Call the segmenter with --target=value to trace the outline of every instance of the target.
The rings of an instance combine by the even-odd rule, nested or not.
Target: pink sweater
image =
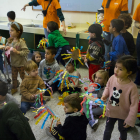
[[[130,83],[122,85],[117,82],[117,79],[115,75],[113,75],[109,80],[103,93],[105,96],[109,97],[109,100],[107,104],[106,112],[106,116],[108,117],[122,119],[126,121],[124,122],[131,126],[134,127],[138,110],[138,102],[139,97],[137,88],[135,84],[134,84],[132,80]]]

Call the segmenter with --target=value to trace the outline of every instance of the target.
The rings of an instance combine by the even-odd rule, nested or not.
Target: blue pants
[[[114,126],[117,120],[118,120],[118,129],[120,133],[120,136],[121,140],[126,140],[127,138],[127,129],[123,127],[124,120],[115,118],[110,118],[108,117],[106,121],[106,128],[105,128],[103,140],[110,140],[111,139],[111,135],[114,128]]]
[[[113,40],[113,34],[112,34],[109,32],[103,32],[103,36],[105,39],[106,40],[110,42]],[[109,58],[107,55],[111,50],[111,46],[109,46],[105,44],[104,43],[105,49],[105,56],[104,57],[106,62],[107,60],[108,62]]]
[[[38,103],[36,106],[36,103],[28,102],[21,102],[21,108],[20,109],[24,114],[25,115],[28,109],[29,111],[30,107],[38,108],[41,107],[41,104]],[[43,101],[43,104],[45,104],[45,101]]]
[[[46,28],[44,28],[45,38],[48,39],[49,32],[48,32]]]
[[[55,58],[57,61],[59,65],[59,60],[64,67],[65,65],[65,61],[62,59],[66,56],[61,56],[61,54],[67,54],[67,50],[70,51],[70,47],[71,46],[68,45],[64,46],[60,48],[57,49],[57,53]],[[61,49],[61,50],[60,51],[60,49]]]
[[[138,33],[136,44],[137,58],[137,65],[140,66],[140,33]],[[137,74],[135,82],[137,85],[140,85],[140,69],[137,73]]]

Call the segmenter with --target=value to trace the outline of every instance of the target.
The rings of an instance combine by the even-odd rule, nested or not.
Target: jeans
[[[113,40],[113,34],[112,34],[109,32],[103,32],[103,36],[105,39],[106,40],[110,42]],[[107,60],[108,62],[109,58],[107,55],[111,50],[111,46],[109,46],[105,44],[104,43],[105,49],[105,56],[104,57],[106,62]]]
[[[140,66],[140,33],[138,33],[136,44],[137,58],[137,65]],[[140,69],[137,73],[137,75],[134,83],[138,85],[140,85]]]
[[[49,32],[48,32],[46,28],[44,28],[45,38],[48,39]]]
[[[42,106],[40,105],[42,104],[38,103],[37,106],[35,102],[31,103],[33,102],[21,102],[21,108],[20,109],[24,114],[25,115],[28,109],[29,111],[30,107],[38,108]],[[43,104],[45,104],[45,101],[43,101]]]
[[[118,120],[118,129],[120,132],[120,136],[121,140],[126,140],[127,138],[127,129],[123,127],[124,120],[115,118],[110,118],[108,117],[106,121],[106,128],[105,128],[103,140],[110,140],[111,139],[111,135],[116,121]]]
[[[59,55],[55,58],[57,61],[59,65],[59,60],[64,67],[65,65],[65,61],[62,59],[66,56],[61,56],[61,54],[67,54],[67,50],[70,51],[70,46],[69,45],[63,46],[61,52],[59,52]],[[58,47],[57,51],[57,53],[59,49]],[[56,55],[57,55],[57,54],[56,53]]]

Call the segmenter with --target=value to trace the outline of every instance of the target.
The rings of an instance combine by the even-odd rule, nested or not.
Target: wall
[[[34,11],[33,12],[32,7],[27,7],[25,12],[21,11],[22,7],[31,0],[0,0],[1,4],[0,2],[0,8],[1,12],[0,13],[0,17],[6,17],[8,11],[13,10],[16,12],[16,17],[19,18],[35,20],[41,20],[44,18],[40,15],[36,18],[37,13],[38,14],[41,14],[41,11]],[[63,12],[65,17],[65,20],[67,24],[72,22],[73,23],[83,23],[87,22],[92,23],[95,21],[95,14],[93,13],[79,13],[67,12]],[[133,12],[134,12],[137,6],[140,2],[139,0],[134,0],[134,5]]]

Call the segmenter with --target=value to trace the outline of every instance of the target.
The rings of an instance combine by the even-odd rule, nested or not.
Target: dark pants
[[[118,119],[118,129],[120,133],[120,136],[121,140],[126,140],[127,138],[127,129],[123,127],[124,120],[115,118],[110,118],[108,117],[106,121],[106,128],[105,128],[103,140],[110,140],[111,139],[111,135],[114,128],[115,123]]]
[[[59,65],[59,60],[63,66],[65,66],[65,62],[64,62],[63,58],[67,56],[66,55],[62,56],[60,55],[63,54],[68,54],[67,51],[67,50],[70,51],[70,46],[69,45],[63,46],[61,52],[59,54],[56,58],[56,59]],[[57,50],[58,52],[59,47]],[[57,54],[56,53],[56,55],[57,55]]]
[[[111,64],[109,71],[109,76],[110,78],[113,74],[114,76],[114,70],[116,62],[117,61],[112,61]]]
[[[59,81],[57,81],[51,85],[49,86],[51,87],[53,92],[57,91],[58,89],[58,87],[57,87],[59,83]],[[47,91],[45,91],[44,96],[50,96],[49,92]],[[48,88],[48,86],[45,87]],[[50,88],[49,90],[51,91]]]
[[[137,60],[137,65],[140,66],[140,33],[138,33],[136,44]],[[140,85],[140,69],[137,73],[137,74],[135,82],[137,85]]]
[[[52,128],[51,132],[52,136],[54,136],[56,140],[61,140],[63,139],[59,139],[59,135],[57,127],[53,127],[55,128]]]
[[[3,63],[2,52],[4,51],[0,50],[0,69],[2,72],[3,74]]]

